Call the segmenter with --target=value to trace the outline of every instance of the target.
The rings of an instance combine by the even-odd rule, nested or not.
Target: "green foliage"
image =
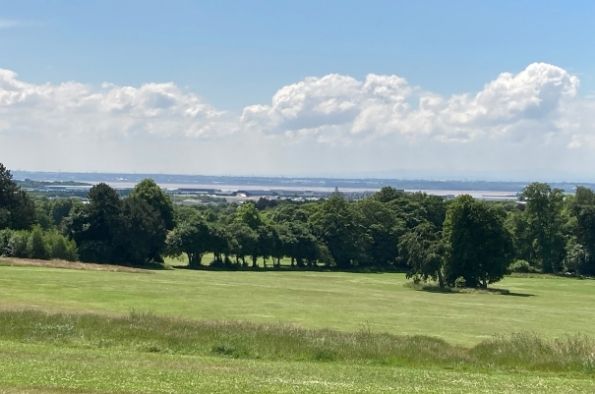
[[[121,260],[140,265],[153,261],[158,261],[161,259],[160,254],[164,248],[164,244],[166,235],[166,230],[158,212],[146,201],[135,196],[131,196],[124,200],[122,205],[123,227],[123,232],[125,235],[124,249],[121,253]]]
[[[116,191],[105,184],[98,184],[90,189],[88,205],[71,209],[70,215],[65,221],[67,231],[77,243],[82,261],[110,263],[118,262],[142,265],[151,261],[161,261],[161,254],[164,250],[167,230],[173,228],[174,217],[171,202],[167,196],[161,191],[153,181],[145,180],[138,184],[127,199],[121,200]]]
[[[63,224],[63,222],[70,214],[73,208],[76,204],[74,200],[65,198],[57,199],[51,201],[49,208],[49,215],[54,226],[59,227]]]
[[[513,261],[509,264],[508,269],[509,272],[520,273],[527,273],[534,272],[534,270],[527,260],[518,259]]]
[[[40,227],[35,227],[32,231],[29,237],[27,245],[27,253],[28,257],[39,259],[49,259],[50,255],[50,251],[48,250],[48,246],[45,241],[43,235],[42,231]]]
[[[12,179],[12,175],[8,169],[0,162],[0,229],[6,228],[19,229],[28,229],[34,224],[36,216],[36,209],[34,204],[25,191],[21,190]]]
[[[564,252],[565,242],[562,227],[563,220],[562,213],[564,198],[562,191],[558,189],[552,189],[549,185],[542,183],[532,183],[525,188],[521,196],[527,201],[526,208],[527,219],[530,231],[532,242],[533,255],[537,265],[542,268],[543,272],[550,273],[560,271],[564,257]]]
[[[30,231],[24,230],[4,230],[0,231],[0,255],[12,257],[43,259],[59,259],[73,261],[78,258],[76,245],[74,241],[66,237],[54,230],[43,230],[41,227],[37,226]]]
[[[446,283],[451,285],[461,276],[468,286],[486,286],[502,277],[507,262],[514,259],[528,261],[532,272],[558,273],[564,270],[583,275],[595,275],[595,192],[578,186],[575,196],[566,198],[561,191],[542,183],[532,183],[523,190],[521,202],[481,202],[456,200],[447,204],[441,197],[418,193],[408,193],[388,187],[360,201],[348,201],[339,193],[332,194],[327,200],[305,203],[260,200],[256,203],[231,204],[199,207],[174,207],[168,195],[151,179],[142,180],[125,199],[105,183],[90,188],[88,205],[69,199],[32,199],[15,184],[9,171],[0,164],[0,228],[29,229],[34,223],[42,229],[31,233],[2,233],[0,247],[4,254],[72,259],[78,256],[84,261],[143,265],[162,261],[162,255],[187,254],[190,267],[199,267],[204,254],[213,253],[213,266],[232,268],[247,267],[246,258],[250,258],[254,267],[265,266],[271,258],[275,267],[280,268],[282,259],[296,268],[314,268],[324,266],[335,269],[361,271],[407,269],[414,280],[441,280],[444,273]],[[510,268],[525,270],[524,265]],[[67,236],[50,235],[59,232]]]
[[[364,242],[362,230],[358,222],[350,205],[341,194],[336,193],[327,200],[321,203],[317,210],[313,215],[311,219],[312,227],[316,236],[326,244],[338,268],[348,268],[357,263],[360,256],[359,246]]]
[[[72,261],[76,261],[78,258],[76,245],[74,241],[65,237],[61,234],[55,231],[51,231],[46,234],[45,238],[49,248],[49,253],[51,258]]]
[[[448,251],[445,265],[446,279],[449,284],[453,284],[458,277],[464,277],[466,286],[487,288],[488,284],[493,283],[501,279],[505,273],[508,261],[512,251],[512,243],[510,237],[503,224],[503,214],[486,204],[475,200],[469,196],[465,195],[455,199],[448,209],[444,225],[444,237]]]
[[[184,253],[188,256],[188,266],[195,269],[201,265],[202,255],[210,249],[211,237],[211,232],[209,227],[205,221],[198,216],[191,216],[180,223],[167,235],[166,244],[166,252],[170,255],[175,256]]]
[[[241,265],[245,267],[247,263],[245,259],[248,256],[254,256],[258,254],[258,233],[244,222],[234,221],[228,228],[228,233],[230,237],[230,252],[236,256],[237,262],[238,264],[241,259]]]
[[[24,230],[11,232],[13,233],[10,239],[6,253],[7,256],[20,257],[29,257],[29,251],[28,247],[29,237],[29,233]]]
[[[407,278],[414,278],[415,282],[431,280],[438,280],[440,287],[444,287],[445,284],[442,272],[445,258],[445,246],[442,240],[441,233],[431,224],[426,222],[417,226],[409,232],[402,236],[399,245],[402,256],[409,268]]]
[[[168,230],[172,229],[174,224],[174,215],[173,206],[171,200],[155,182],[151,179],[145,179],[137,184],[131,193],[130,197],[138,198],[138,199],[143,200],[157,212],[164,228]]]
[[[161,254],[165,248],[165,242],[167,231],[173,229],[174,223],[174,212],[172,203],[170,199],[159,187],[153,180],[145,179],[135,186],[129,197],[125,201],[125,210],[124,214],[127,222],[131,225],[128,230],[134,232],[135,238],[132,246],[134,249],[135,244],[140,244],[145,248],[141,251],[137,252],[131,257],[134,262],[140,263],[151,260],[156,261],[161,261]]]
[[[253,230],[257,229],[263,224],[262,219],[259,212],[255,207],[254,203],[250,202],[245,202],[238,207],[235,213],[235,221],[241,223],[245,224]]]
[[[77,243],[81,260],[85,261],[106,263],[119,261],[124,262],[126,248],[123,244],[124,236],[124,219],[122,213],[122,203],[116,191],[106,184],[101,183],[92,187],[89,192],[89,204],[74,211],[69,219],[67,231]]]
[[[592,190],[578,186],[575,199],[571,206],[571,210],[576,220],[575,231],[576,241],[570,241],[567,246],[568,254],[566,261],[567,267],[582,274],[595,275],[595,194]]]

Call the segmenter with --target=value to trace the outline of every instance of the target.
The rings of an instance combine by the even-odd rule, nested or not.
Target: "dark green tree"
[[[89,204],[79,208],[73,211],[67,221],[67,231],[77,244],[79,251],[79,257],[84,261],[112,263],[124,262],[127,257],[125,240],[126,234],[122,212],[122,203],[116,191],[106,184],[101,183],[92,187],[89,192]]]
[[[577,261],[576,268],[581,274],[591,275],[595,275],[595,193],[590,189],[583,187],[578,187],[576,191],[576,195],[571,207],[571,211],[576,219],[575,234],[578,244],[572,246],[571,251],[575,261]]]
[[[543,272],[549,273],[556,272],[560,269],[564,258],[565,246],[565,241],[563,231],[563,222],[562,213],[564,197],[561,189],[552,189],[548,184],[542,183],[532,183],[524,189],[522,196],[526,201],[526,210],[527,220],[530,228],[532,240],[532,247],[534,254],[534,261],[542,268]]]
[[[258,252],[258,233],[245,223],[238,221],[234,221],[228,228],[230,239],[230,252],[236,256],[236,263],[241,262],[242,267],[247,267],[246,256],[255,256]]]
[[[409,268],[406,278],[413,278],[415,282],[431,280],[435,281],[437,280],[441,288],[445,286],[445,282],[443,274],[443,268],[445,260],[446,250],[441,233],[434,225],[428,222],[423,222],[402,236],[399,242],[399,247],[402,257]]]
[[[311,224],[317,238],[326,244],[334,260],[339,268],[348,268],[357,263],[358,257],[361,257],[360,250],[364,236],[361,225],[356,219],[354,214],[349,204],[341,194],[335,193],[327,200],[321,203],[317,210],[311,217]]]
[[[36,209],[34,204],[25,191],[21,190],[13,180],[11,172],[0,162],[0,229],[4,228],[21,229],[28,229],[35,223],[36,213]]]
[[[173,255],[178,255],[184,252],[188,258],[188,268],[196,268],[200,267],[202,260],[202,256],[211,248],[212,234],[208,225],[202,218],[196,217],[180,223],[168,234],[166,242],[168,254]]]
[[[503,214],[485,203],[474,200],[471,196],[466,195],[455,198],[448,209],[444,225],[444,239],[447,250],[447,257],[445,263],[446,281],[452,286],[459,277],[464,277],[466,286],[487,288],[488,285],[501,279],[505,273],[512,250],[512,243],[510,237],[503,224]]]
[[[403,222],[397,218],[393,211],[384,204],[375,199],[368,198],[356,203],[354,207],[359,212],[358,219],[366,236],[359,240],[363,243],[361,260],[372,266],[379,266],[392,267],[395,263],[398,256],[398,244],[399,236],[403,234],[405,227]]]
[[[129,197],[133,201],[137,204],[142,200],[150,209],[143,209],[146,215],[152,215],[153,218],[145,220],[145,233],[150,240],[149,251],[149,259],[158,262],[162,261],[161,254],[165,247],[165,240],[168,230],[173,229],[174,223],[174,212],[171,200],[153,180],[149,179],[145,179],[135,186]],[[152,227],[148,227],[150,222]]]

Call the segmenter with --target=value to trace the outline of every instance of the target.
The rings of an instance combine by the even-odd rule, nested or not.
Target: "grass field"
[[[495,287],[508,292],[436,293],[411,289],[402,274],[365,274],[318,272],[226,272],[175,270],[120,272],[0,265],[0,324],[0,392],[89,392],[232,392],[593,392],[595,359],[593,341],[577,337],[550,348],[547,341],[578,333],[595,338],[595,281],[553,277],[509,277]],[[504,339],[495,344],[488,340],[502,334],[506,338],[515,331],[528,333],[520,343]],[[273,338],[284,338],[286,328],[297,341],[276,346]],[[193,338],[189,333],[200,333],[204,324],[218,333]],[[419,348],[429,349],[434,356],[418,360],[406,354],[425,354]],[[155,324],[172,335],[157,335],[147,328]],[[141,325],[123,321],[149,313]],[[523,349],[523,354],[508,360],[500,355]],[[88,318],[97,322],[83,325],[78,314],[91,314]],[[39,310],[50,312],[49,316],[14,311]],[[412,345],[412,334],[442,339],[422,338]],[[562,365],[559,360],[576,353],[577,357]],[[534,360],[550,360],[554,363],[533,366]],[[222,321],[243,321],[257,324],[226,323]],[[365,346],[360,346],[361,332],[366,339]]]

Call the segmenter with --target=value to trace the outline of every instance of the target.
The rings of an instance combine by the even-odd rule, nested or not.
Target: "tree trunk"
[[[200,267],[200,262],[201,264],[200,258],[200,254],[191,252],[187,252],[188,258],[188,267],[191,268],[196,268]]]
[[[438,270],[437,273],[438,278],[439,282],[439,286],[440,288],[444,288],[445,285],[444,280],[443,274],[441,270]]]

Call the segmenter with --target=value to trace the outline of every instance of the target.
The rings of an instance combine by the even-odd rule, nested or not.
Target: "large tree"
[[[445,247],[442,238],[441,232],[432,224],[428,222],[423,222],[402,236],[399,242],[399,248],[401,256],[409,268],[407,275],[408,278],[413,278],[415,282],[431,279],[438,282],[440,287],[444,287],[445,283],[443,273],[442,273],[445,257]]]
[[[174,225],[174,214],[173,205],[168,195],[151,179],[145,179],[136,185],[129,197],[133,205],[146,204],[147,209],[143,208],[145,215],[151,215],[152,217],[145,220],[146,226],[144,230],[146,239],[150,242],[148,253],[148,258],[155,261],[162,261],[161,254],[164,250],[167,231],[173,229]]]
[[[122,203],[116,191],[105,183],[101,183],[91,188],[88,195],[89,203],[83,207],[79,207],[73,211],[68,219],[67,228],[70,235],[77,243],[81,260],[96,262],[125,262],[127,257],[126,234],[122,212]]]
[[[532,246],[535,263],[541,267],[543,272],[550,273],[558,271],[561,267],[562,261],[564,257],[565,247],[565,241],[563,231],[562,233],[563,223],[562,212],[564,197],[562,190],[558,189],[552,189],[549,184],[541,183],[532,183],[524,189],[522,196],[526,201],[526,214],[532,240]]]
[[[11,172],[0,162],[0,228],[26,229],[31,227],[35,222],[36,210],[34,204],[25,191],[21,190],[13,180]]]
[[[579,264],[576,267],[581,274],[595,275],[595,193],[590,189],[583,187],[578,187],[576,193],[574,201],[571,206],[572,212],[576,218],[575,235],[579,245],[574,245],[574,254],[580,253],[581,257]]]
[[[198,268],[201,264],[203,254],[211,248],[210,244],[212,240],[210,228],[202,218],[198,217],[192,217],[192,218],[180,223],[168,234],[166,243],[168,254],[177,255],[184,252],[188,258],[188,266],[191,268]]]
[[[500,280],[505,273],[512,249],[512,243],[510,237],[503,224],[503,214],[484,202],[480,202],[465,194],[453,200],[447,211],[444,227],[444,238],[447,249],[447,255],[445,267],[447,282],[452,285],[460,277],[464,278],[466,286],[486,288],[489,284]]]
[[[354,209],[358,211],[357,217],[363,227],[363,231],[365,235],[361,240],[365,242],[361,251],[362,253],[361,260],[372,266],[383,266],[392,267],[396,261],[398,254],[398,250],[397,246],[399,237],[405,231],[405,223],[397,217],[391,209],[376,199],[367,198],[355,204]]]
[[[321,204],[311,218],[311,222],[315,235],[327,245],[332,256],[338,267],[343,268],[348,268],[358,261],[358,257],[360,257],[360,248],[362,244],[362,236],[364,236],[361,225],[356,219],[354,213],[349,204],[340,193],[335,193]]]

